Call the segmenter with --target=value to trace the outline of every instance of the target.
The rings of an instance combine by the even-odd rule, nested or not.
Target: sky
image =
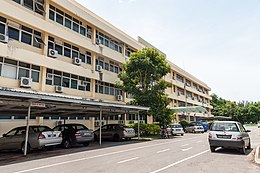
[[[215,93],[220,97],[233,101],[239,101],[243,100],[254,101],[260,101],[260,0],[76,0],[90,10],[129,35],[135,39],[140,36],[159,49],[164,52],[169,60],[204,82],[212,89],[211,93]]]

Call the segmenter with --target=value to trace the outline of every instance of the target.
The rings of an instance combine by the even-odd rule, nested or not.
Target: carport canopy
[[[61,117],[76,116],[99,117],[100,122],[103,116],[107,116],[123,114],[127,113],[130,114],[138,114],[138,137],[140,136],[139,131],[139,126],[140,120],[139,111],[148,111],[150,108],[146,107],[131,105],[108,102],[101,100],[88,99],[80,97],[70,96],[58,94],[52,94],[41,92],[32,91],[19,89],[12,89],[8,88],[0,87],[0,116],[15,115],[23,116],[27,116],[27,122],[26,139],[25,154],[26,155],[28,136],[29,124],[29,120],[31,115],[44,117],[45,116],[57,115]],[[101,122],[100,125],[100,145],[101,143]]]
[[[169,108],[175,113],[205,113],[209,112],[203,107],[199,106],[191,106],[187,107],[179,107]]]

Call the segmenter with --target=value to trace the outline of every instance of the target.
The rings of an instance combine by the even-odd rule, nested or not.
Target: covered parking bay
[[[76,116],[99,117],[100,137],[99,135],[100,140],[99,141],[101,146],[101,139],[102,135],[101,132],[102,118],[105,116],[115,115],[122,114],[138,114],[138,137],[140,137],[139,128],[140,120],[139,111],[147,111],[150,109],[146,107],[107,102],[103,101],[98,101],[91,99],[87,99],[80,97],[67,96],[65,95],[50,94],[39,92],[30,91],[5,88],[0,88],[0,116],[15,115],[23,116],[27,116],[26,121],[26,126],[27,126],[25,143],[27,146],[29,128],[29,121],[31,116],[37,116],[41,117],[53,115],[57,115],[61,117]],[[27,155],[27,147],[26,145],[24,154]]]

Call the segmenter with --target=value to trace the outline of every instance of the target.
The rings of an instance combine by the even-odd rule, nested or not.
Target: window
[[[117,96],[118,95],[122,95],[122,91],[114,86],[114,84],[112,84],[104,82],[96,81],[95,92],[97,93],[111,95]]]
[[[96,39],[100,41],[101,44],[114,50],[120,53],[122,53],[122,43],[119,43],[119,41],[117,41],[114,39],[104,34],[99,31],[97,31],[96,38]]]
[[[67,73],[54,70],[50,69],[47,69],[46,84],[48,85],[63,86],[63,87],[75,89],[85,91],[90,91],[90,81],[92,81],[88,78],[83,77]]]
[[[81,49],[77,47],[65,42],[63,42],[57,39],[52,38],[54,37],[49,36],[48,39],[48,48],[50,49],[54,49],[58,51],[58,54],[74,59],[75,57],[79,57],[82,61],[84,63],[91,64],[91,52],[87,51],[79,50]]]
[[[8,29],[8,34],[9,38],[11,38],[19,41],[19,30],[15,28],[9,26]]]
[[[184,81],[183,77],[177,74],[176,76],[176,80],[182,83],[184,82]]]
[[[21,77],[25,77],[32,78],[32,81],[35,82],[39,82],[40,71],[40,67],[38,66],[33,65],[21,62],[18,62],[10,59],[4,58],[1,62],[1,57],[0,60],[0,76],[1,76],[14,79],[20,79]]]
[[[32,35],[25,32],[22,32],[22,36],[21,40],[23,43],[30,44],[31,46],[32,36]]]
[[[130,54],[135,51],[128,46],[126,46],[125,52],[125,56],[130,57]]]
[[[5,34],[5,25],[1,23],[0,24],[0,32],[1,34]]]
[[[61,10],[51,5],[50,6],[49,15],[49,19],[50,19],[78,33],[91,39],[92,31],[92,27],[88,26],[89,25],[84,26],[82,21],[79,20],[66,13],[65,13]]]
[[[12,0],[15,2],[26,7],[27,8],[33,11],[34,11],[39,14],[42,15],[45,13],[45,7],[44,9],[45,0]]]

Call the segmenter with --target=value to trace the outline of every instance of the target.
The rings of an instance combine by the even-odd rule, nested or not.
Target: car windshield
[[[211,127],[211,131],[225,131],[238,132],[239,130],[236,124],[237,123],[213,123],[213,125]]]

